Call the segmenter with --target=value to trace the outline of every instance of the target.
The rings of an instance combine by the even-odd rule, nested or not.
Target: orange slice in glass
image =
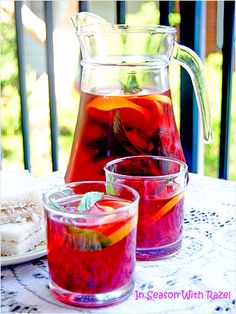
[[[117,230],[110,234],[106,234],[110,241],[111,239],[112,244],[114,244],[118,242],[124,238],[135,228],[137,224],[138,217],[139,216],[135,215],[127,222],[123,225]]]
[[[169,212],[183,197],[184,196],[184,192],[183,192],[179,194],[170,199],[162,208],[158,210],[158,212],[153,215],[150,220],[151,225],[158,221],[158,220]]]
[[[103,248],[116,243],[120,241],[128,235],[136,226],[138,217],[135,215],[125,223],[120,226],[119,228],[114,231],[114,227],[110,232],[107,230],[102,232],[95,229],[84,229],[69,225],[65,225],[65,233],[68,238],[68,241],[72,239],[76,243],[76,247],[85,250],[94,250]]]

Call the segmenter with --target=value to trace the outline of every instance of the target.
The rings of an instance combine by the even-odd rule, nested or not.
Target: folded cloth
[[[0,198],[1,226],[1,255],[8,255],[24,253],[33,248],[43,240],[45,240],[44,223],[42,201],[42,194],[40,189],[36,182],[35,178],[27,171],[1,171],[0,174],[1,187]]]

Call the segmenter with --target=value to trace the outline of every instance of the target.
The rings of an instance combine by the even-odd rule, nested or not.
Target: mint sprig
[[[60,210],[64,211],[65,209],[63,207],[59,206],[57,202],[55,200],[49,199],[48,204],[49,202],[49,205],[59,210]]]
[[[64,238],[67,244],[68,244],[73,247],[73,248],[78,249],[81,251],[95,251],[100,250],[112,244],[112,241],[104,234],[100,232],[88,229],[83,229],[78,227],[65,225],[65,229]]]
[[[114,118],[113,127],[114,134],[118,140],[129,154],[134,155],[139,155],[144,153],[144,151],[142,150],[136,145],[130,139],[122,121],[120,115],[119,111],[117,109],[117,111]]]
[[[137,93],[141,91],[141,89],[138,82],[137,78],[135,74],[130,74],[127,79],[127,82],[125,83],[124,84],[121,80],[120,82],[124,92],[126,93],[130,93],[133,94]]]
[[[107,177],[107,181],[106,190],[107,194],[111,195],[115,195],[115,191],[113,185],[114,181],[114,177],[110,175]]]
[[[103,197],[104,193],[102,192],[88,192],[83,195],[83,196],[78,207],[78,211],[82,213],[84,213],[88,211],[93,205]]]

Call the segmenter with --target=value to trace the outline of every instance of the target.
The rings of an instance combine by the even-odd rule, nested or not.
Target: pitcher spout
[[[80,43],[83,59],[83,63],[114,65],[148,66],[149,65],[153,66],[166,65],[169,63],[174,45],[174,37],[176,32],[176,28],[150,24],[141,26],[137,25],[115,24],[111,24],[101,17],[89,12],[80,12],[72,17],[72,22],[74,26]]]
[[[105,27],[110,27],[111,24],[106,21],[106,20],[99,16],[89,12],[80,12],[71,17],[72,22],[75,28],[77,34],[83,32],[84,29],[85,31],[88,26],[90,30],[96,30],[99,25]]]

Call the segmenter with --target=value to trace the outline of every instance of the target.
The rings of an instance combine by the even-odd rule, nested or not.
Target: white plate
[[[1,256],[1,266],[7,266],[14,265],[29,261],[46,255],[47,253],[46,245],[40,245],[35,248],[35,249],[24,254],[17,255],[11,256]]]

